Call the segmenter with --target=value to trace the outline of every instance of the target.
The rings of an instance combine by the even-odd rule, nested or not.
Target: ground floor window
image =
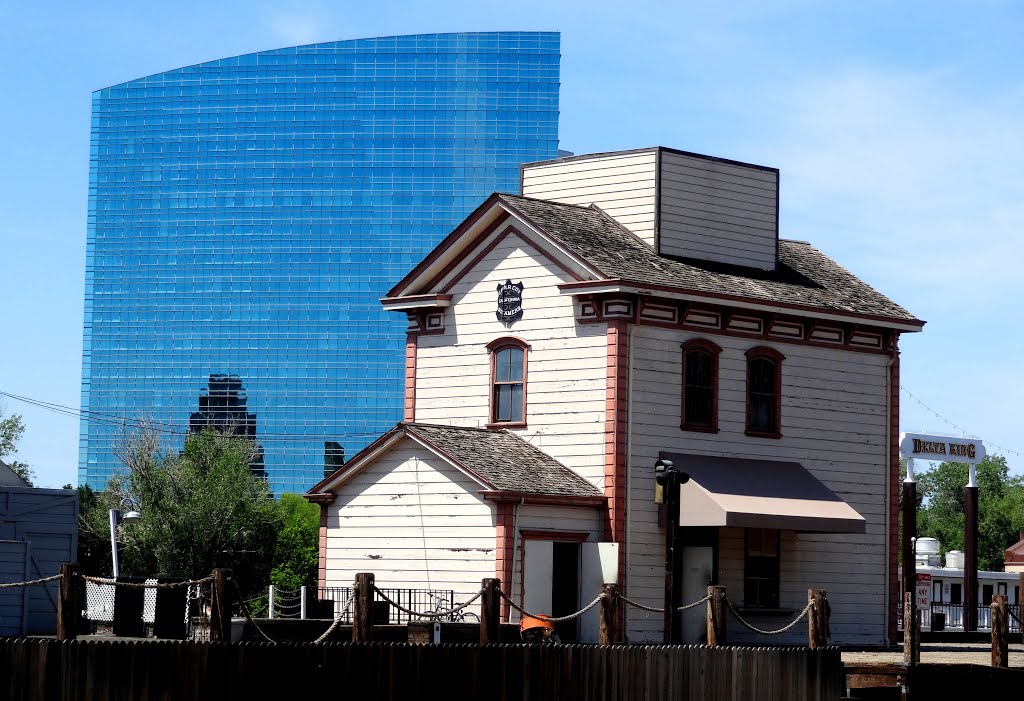
[[[950,586],[950,603],[954,605],[958,605],[962,604],[962,583],[952,583]]]
[[[779,531],[775,529],[765,529],[751,528],[746,530],[744,572],[744,606],[754,608],[778,608],[780,599],[779,595],[780,583],[779,547],[780,541]]]

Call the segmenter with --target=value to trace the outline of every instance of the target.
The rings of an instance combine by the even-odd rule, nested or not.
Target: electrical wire
[[[1001,452],[1015,455],[1019,457],[1024,456],[1024,452],[1007,448],[986,439],[984,439],[950,420],[933,409],[916,396],[901,384],[900,389],[904,392],[919,405],[937,418],[956,430],[964,437],[984,440],[985,444]]]

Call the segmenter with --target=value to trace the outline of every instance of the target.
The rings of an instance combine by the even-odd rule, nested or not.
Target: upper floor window
[[[491,355],[491,378],[490,423],[504,426],[520,427],[526,425],[526,389],[528,344],[516,338],[500,338],[487,345]]]
[[[766,347],[756,347],[747,351],[747,394],[746,431],[747,435],[774,438],[781,438],[781,367],[784,356],[776,350]]]
[[[681,428],[687,430],[717,432],[718,428],[717,404],[718,384],[718,359],[722,348],[705,339],[693,339],[682,344],[682,407]]]

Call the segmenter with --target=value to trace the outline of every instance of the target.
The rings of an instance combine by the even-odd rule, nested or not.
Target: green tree
[[[319,537],[319,506],[310,503],[298,494],[283,494],[280,500],[280,507],[283,513],[283,524],[276,543],[271,574],[271,583],[284,589],[296,589],[302,586],[316,587],[317,579]]]
[[[143,513],[142,521],[120,527],[122,574],[202,577],[218,566],[231,568],[245,595],[260,589],[269,579],[277,535],[282,522],[282,511],[272,497],[266,482],[248,468],[258,449],[251,440],[210,430],[188,436],[180,455],[162,451],[156,433],[144,431],[124,442],[119,454],[127,470],[124,475],[114,477],[98,498],[89,523],[100,534],[110,530],[99,523],[109,508],[134,507]]]
[[[20,414],[13,414],[5,416],[5,407],[0,403],[0,460],[16,455],[18,444],[25,432],[24,422]],[[31,486],[34,485],[35,474],[31,467],[26,463],[16,460],[3,460],[8,466]]]
[[[1018,476],[1011,476],[1004,456],[987,456],[976,468],[979,490],[978,564],[981,570],[1002,570],[1004,549],[1017,542],[1019,532],[1024,523],[1024,479]],[[960,463],[944,462],[931,469],[917,472],[919,498],[923,502],[918,514],[918,536],[938,538],[944,550],[964,550],[964,490],[968,477],[968,465]]]

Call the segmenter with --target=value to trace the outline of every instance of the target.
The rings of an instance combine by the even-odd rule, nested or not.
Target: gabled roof
[[[570,283],[567,288],[578,285],[581,292],[588,285],[605,282],[687,294],[714,299],[745,301],[840,315],[848,315],[892,322],[906,328],[919,328],[923,322],[806,242],[780,240],[777,270],[770,271],[708,261],[659,255],[650,246],[595,205],[585,206],[566,204],[508,194],[495,193],[396,286],[388,294],[387,300],[396,301],[405,297],[430,294],[434,290],[418,289],[416,284],[425,285],[441,261],[464,242],[459,241],[479,221],[494,219],[493,209],[497,207],[517,217],[555,243],[562,253],[572,257],[582,269],[593,271],[593,281]]]
[[[549,455],[506,429],[485,429],[428,424],[400,423],[394,428],[358,454],[347,464],[309,490],[309,494],[332,492],[351,476],[358,472],[402,438],[412,439],[468,475],[480,484],[483,491],[574,497],[604,498],[602,493],[591,483]]]
[[[584,207],[503,194],[502,198],[530,221],[586,260],[610,279],[696,291],[725,296],[735,296],[909,321],[916,320],[912,314],[868,285],[806,242],[779,240],[779,264],[774,272],[741,266],[658,255],[652,248],[596,206]]]

